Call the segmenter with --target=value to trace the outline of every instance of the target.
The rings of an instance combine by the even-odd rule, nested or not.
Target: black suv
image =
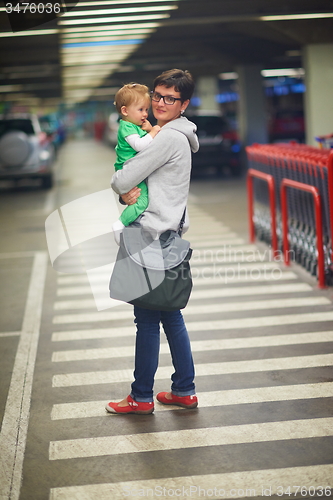
[[[240,152],[241,148],[237,133],[235,129],[231,124],[228,119],[217,112],[211,111],[202,111],[190,112],[190,111],[185,114],[188,119],[197,125],[197,131],[200,147],[198,152],[192,155],[192,175],[203,174],[209,171],[210,167],[214,167],[217,174],[222,174],[227,168],[233,176],[239,176],[241,173],[241,167]]]
[[[38,178],[42,180],[42,186],[45,188],[51,188],[53,183],[53,178],[52,165],[54,161],[54,148],[48,135],[42,131],[37,116],[31,115],[11,114],[13,115],[0,116],[0,179],[21,179],[25,178],[34,179]]]

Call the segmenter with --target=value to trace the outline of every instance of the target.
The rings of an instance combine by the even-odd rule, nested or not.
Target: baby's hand
[[[152,137],[155,137],[161,129],[162,128],[158,125],[154,125],[156,126],[152,127],[151,131],[149,132]]]
[[[142,130],[147,131],[149,133],[152,129],[153,128],[150,122],[146,119],[142,124],[141,126]]]

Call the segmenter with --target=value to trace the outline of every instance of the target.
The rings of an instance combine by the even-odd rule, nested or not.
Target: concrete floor
[[[121,399],[128,394],[133,368],[134,325],[130,305],[97,311],[86,274],[58,274],[51,266],[46,243],[44,225],[46,217],[56,209],[79,198],[109,188],[115,152],[103,145],[90,141],[68,142],[60,152],[57,164],[57,184],[49,193],[33,188],[8,190],[0,187],[0,270],[1,284],[0,321],[1,377],[0,394],[1,438],[0,498],[4,500],[96,500],[130,498],[283,498],[330,498],[333,479],[333,330],[332,289],[319,290],[314,279],[296,265],[289,268],[271,260],[268,246],[248,244],[245,179],[197,179],[192,182],[189,205],[191,227],[187,236],[194,249],[192,264],[195,285],[190,302],[184,313],[191,339],[196,368],[199,408],[191,411],[155,405],[155,414],[144,416],[107,415],[103,408],[106,401]],[[168,390],[172,367],[166,343],[162,337],[159,371],[156,378],[155,391]]]

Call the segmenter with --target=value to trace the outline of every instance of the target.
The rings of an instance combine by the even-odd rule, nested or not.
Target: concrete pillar
[[[303,66],[305,70],[305,82],[306,86],[305,101],[306,141],[308,145],[318,145],[315,139],[316,136],[327,135],[333,133],[333,44],[314,44],[303,47]]]
[[[267,117],[266,110],[264,89],[261,72],[262,67],[258,65],[242,65],[237,67],[239,91],[240,98],[239,103],[239,131],[240,137],[244,146],[256,143],[268,143]]]
[[[216,100],[216,97],[218,93],[218,81],[217,77],[213,76],[205,76],[197,78],[196,86],[197,94],[200,99],[200,104],[199,109],[206,110],[219,110],[219,105]]]

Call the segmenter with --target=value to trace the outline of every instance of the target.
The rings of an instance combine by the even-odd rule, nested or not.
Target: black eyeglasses
[[[172,96],[164,96],[156,92],[151,92],[151,97],[153,101],[158,102],[162,99],[166,105],[172,105],[177,101],[182,101],[182,99],[180,98],[176,98]]]

